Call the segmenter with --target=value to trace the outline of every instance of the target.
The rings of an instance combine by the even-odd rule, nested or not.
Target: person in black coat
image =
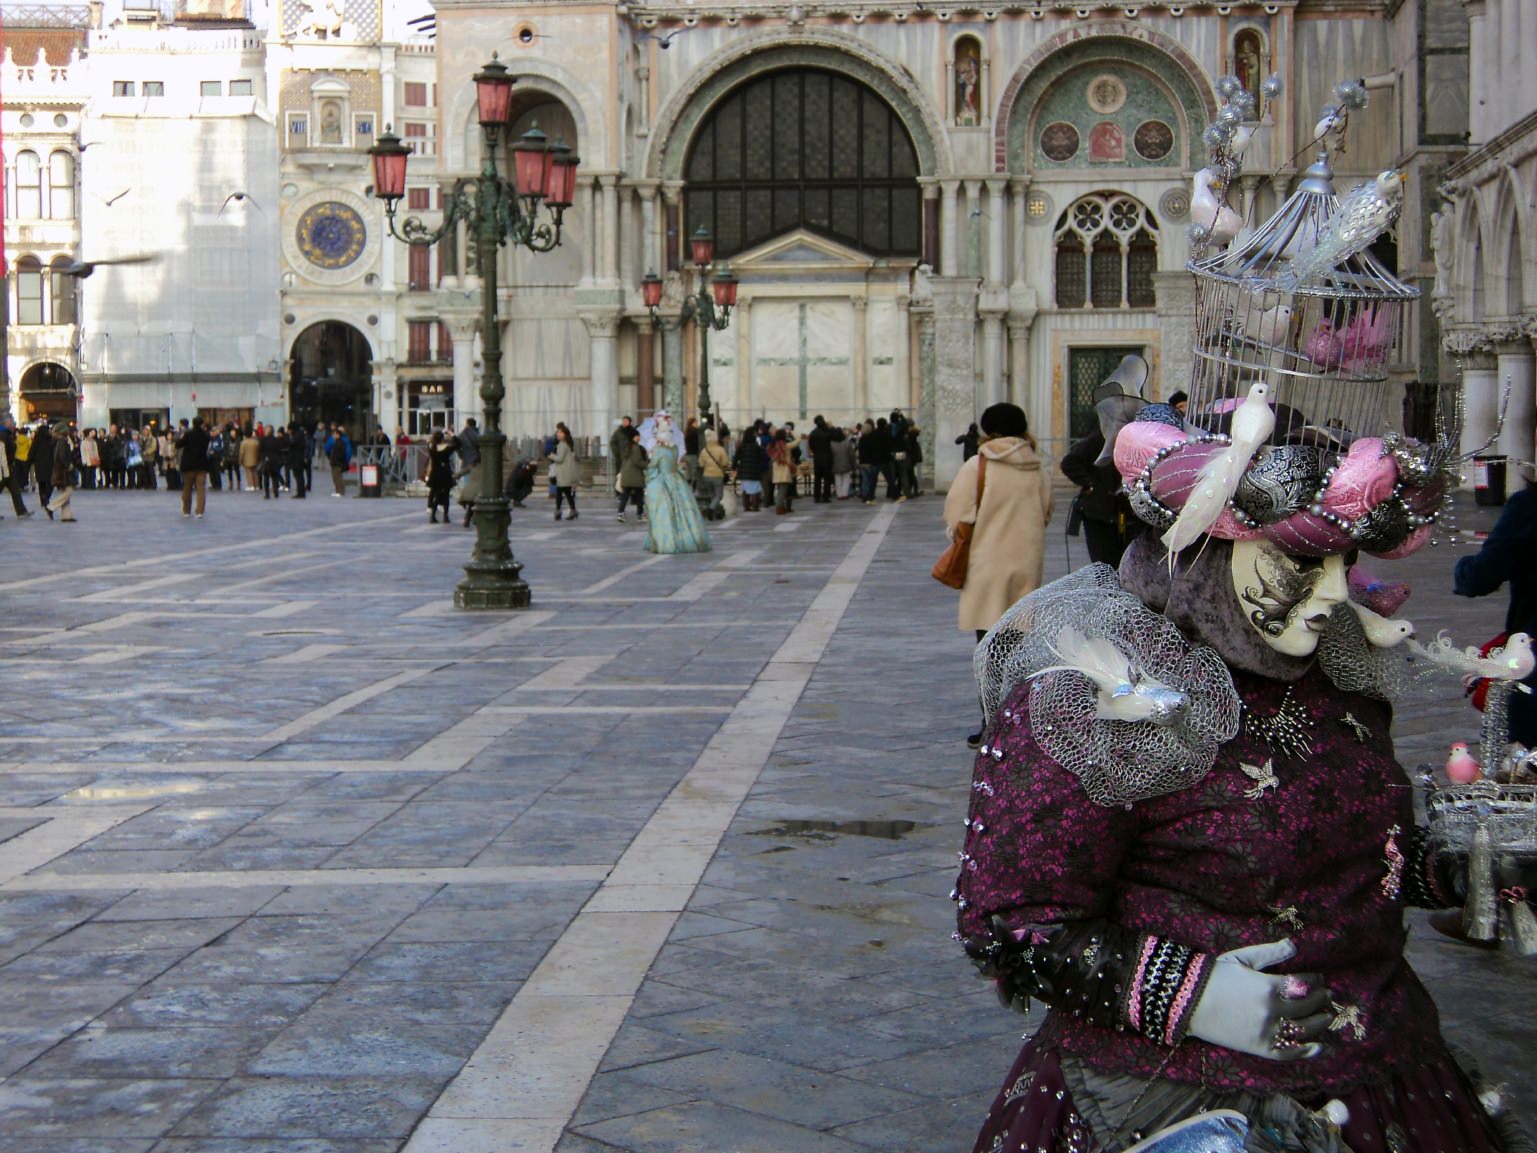
[[[1097,463],[1105,449],[1105,437],[1097,430],[1075,442],[1064,456],[1060,465],[1062,471],[1080,490],[1075,500],[1082,523],[1090,563],[1105,563],[1117,568],[1134,532],[1129,503],[1121,493],[1122,481],[1114,462]]]
[[[758,511],[762,508],[763,479],[769,468],[768,458],[757,436],[750,433],[741,437],[733,459],[733,468],[736,473],[741,490],[742,510],[746,512]]]
[[[1537,507],[1537,485],[1529,478],[1523,490],[1510,496],[1499,519],[1478,553],[1458,559],[1454,571],[1454,594],[1469,597],[1489,595],[1508,582],[1510,586],[1510,600],[1505,620],[1505,633],[1523,632],[1537,638]],[[1531,747],[1537,744],[1537,693],[1517,691],[1509,697],[1509,739]],[[1529,686],[1537,686],[1537,672],[1523,682]]]
[[[814,427],[807,438],[812,458],[814,485],[814,502],[819,503],[831,503],[833,496],[833,444],[844,440],[844,432],[838,428],[830,428],[821,414],[814,417]]]
[[[52,481],[54,445],[49,427],[45,423],[38,425],[32,437],[30,460],[37,487],[38,500],[51,520],[54,512],[47,507],[52,495],[53,485]]]
[[[286,437],[281,439],[269,428],[260,439],[258,454],[258,471],[260,475],[264,500],[281,497],[281,475],[286,448]]]
[[[195,516],[199,519],[203,518],[205,509],[210,450],[210,438],[201,417],[196,417],[181,440],[180,453],[180,469],[182,481],[182,516],[187,517],[193,514],[193,498],[195,492],[196,498]]]
[[[285,450],[285,465],[288,473],[292,480],[294,499],[304,499],[307,491],[307,480],[306,465],[310,452],[304,430],[296,423],[289,426],[289,433]]]
[[[955,438],[955,443],[963,447],[963,463],[977,454],[980,443],[980,435],[977,423],[973,421],[969,426],[967,432]]]
[[[889,489],[895,485],[891,470],[892,462],[892,445],[889,428],[885,419],[881,418],[874,427],[867,421],[864,431],[858,441],[857,450],[861,473],[861,495],[865,504],[874,504],[878,476],[885,475]]]

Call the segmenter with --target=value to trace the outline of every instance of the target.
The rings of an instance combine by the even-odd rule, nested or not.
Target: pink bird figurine
[[[1361,310],[1341,332],[1342,358],[1343,363],[1353,366],[1377,364],[1385,359],[1391,339],[1391,326],[1386,310],[1380,310],[1374,306]]]
[[[1463,742],[1457,742],[1452,745],[1445,767],[1447,777],[1453,784],[1468,784],[1478,780],[1482,776],[1480,764],[1469,752],[1467,744]]]
[[[1306,340],[1303,351],[1309,360],[1326,369],[1338,368],[1343,358],[1343,345],[1341,339],[1335,332],[1332,320],[1325,316],[1320,318],[1314,330]]]

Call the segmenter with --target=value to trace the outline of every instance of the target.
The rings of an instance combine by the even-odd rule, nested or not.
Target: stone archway
[[[23,420],[27,422],[39,420],[74,422],[77,418],[80,390],[75,377],[68,369],[58,363],[45,361],[33,364],[23,372],[20,381]]]
[[[365,336],[351,325],[340,321],[323,321],[309,326],[295,339],[290,352],[290,377],[288,387],[289,418],[311,428],[318,422],[342,424],[355,442],[361,443],[378,428],[378,417],[374,410],[371,374],[372,350]]]
[[[788,68],[814,68],[845,75],[873,89],[900,117],[917,150],[920,175],[927,177],[948,175],[955,169],[946,132],[928,94],[898,65],[876,52],[863,40],[827,29],[794,33],[768,32],[742,37],[695,69],[695,79],[677,90],[654,119],[651,145],[646,158],[646,176],[666,180],[682,180],[688,147],[702,118],[725,96],[745,82],[762,74]]]
[[[1029,154],[1022,144],[1029,125],[1029,112],[1052,84],[1068,72],[1098,58],[1125,60],[1161,78],[1179,105],[1186,122],[1187,149],[1206,122],[1215,116],[1217,106],[1214,89],[1200,66],[1178,42],[1138,24],[1126,21],[1099,21],[1064,32],[1044,42],[1020,64],[1001,98],[994,134],[995,168],[999,172],[1011,171],[1011,157]]]

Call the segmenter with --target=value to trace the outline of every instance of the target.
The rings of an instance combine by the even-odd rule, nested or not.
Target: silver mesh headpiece
[[[1358,693],[1391,703],[1397,702],[1422,674],[1426,663],[1417,660],[1415,651],[1408,643],[1386,648],[1373,645],[1368,639],[1358,617],[1348,604],[1338,604],[1332,611],[1317,648],[1317,658],[1321,668],[1335,686],[1345,692]]]
[[[1022,598],[1003,615],[978,646],[973,662],[983,707],[991,724],[1016,686],[1030,681],[1029,720],[1033,737],[1044,751],[1079,779],[1090,798],[1101,805],[1127,805],[1187,788],[1203,779],[1214,763],[1218,747],[1238,733],[1241,706],[1226,665],[1212,648],[1190,646],[1174,624],[1121,589],[1115,569],[1100,563],[1068,575]],[[1067,667],[1063,641],[1070,638],[1111,658],[1097,667],[1118,661],[1130,685],[1184,698],[1177,707],[1140,720],[1113,719],[1132,693],[1111,691],[1105,676]],[[1001,721],[1018,723],[1022,718],[1005,712]]]

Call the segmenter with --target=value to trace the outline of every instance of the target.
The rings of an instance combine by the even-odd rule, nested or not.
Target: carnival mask
[[[1313,655],[1333,609],[1348,599],[1347,558],[1337,554],[1320,558],[1291,556],[1264,540],[1233,541],[1231,557],[1232,586],[1247,619],[1271,648],[1287,656],[1302,657]]]

